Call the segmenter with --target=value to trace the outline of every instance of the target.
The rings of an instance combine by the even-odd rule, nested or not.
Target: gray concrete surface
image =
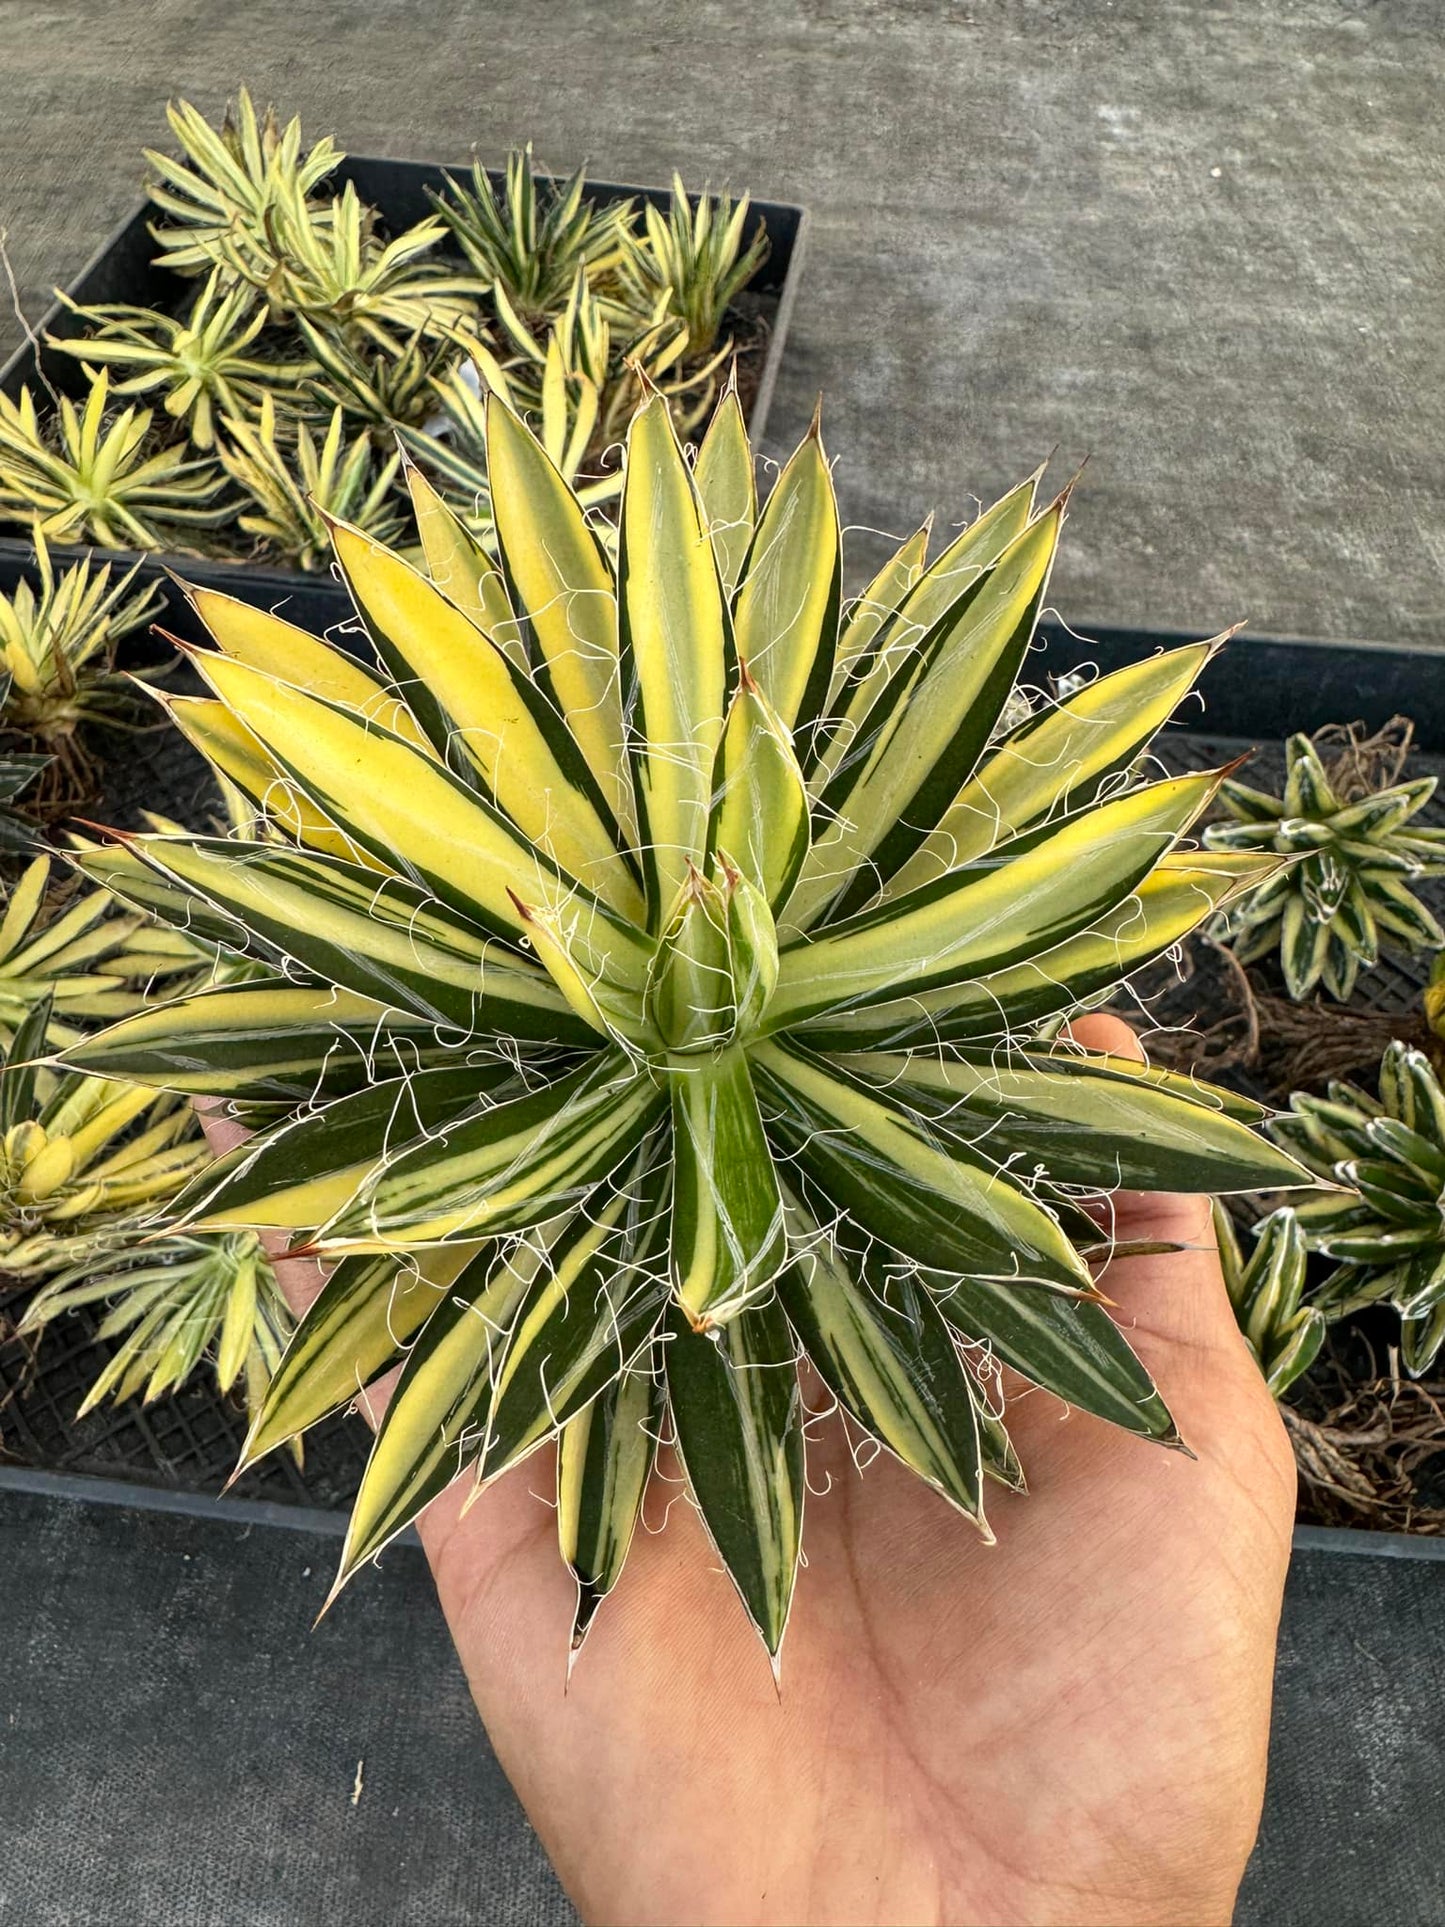
[[[0,1921],[18,1927],[312,1927],[577,1927],[575,1916],[485,1741],[418,1550],[399,1545],[311,1631],[337,1553],[337,1518],[230,1502],[217,1514],[133,1505],[108,1482],[52,1482],[0,1467],[0,1612],[6,1661],[0,1668]],[[1445,1567],[1439,1543],[1414,1541],[1409,1559],[1359,1547],[1360,1534],[1298,1546],[1285,1601],[1265,1819],[1236,1914],[1236,1927],[1434,1927],[1445,1917],[1437,1787],[1445,1724],[1439,1646]]]
[[[664,179],[668,172],[805,202],[815,215],[810,258],[773,426],[777,444],[800,431],[820,387],[849,516],[899,531],[930,507],[955,518],[1057,446],[1059,470],[1091,456],[1054,598],[1069,618],[1190,627],[1247,619],[1261,631],[1433,642],[1441,636],[1445,549],[1445,142],[1439,105],[1445,22],[1437,0],[686,0],[373,0],[365,6],[298,0],[0,1],[0,214],[24,305],[32,313],[135,199],[139,147],[161,133],[164,96],[181,91],[212,108],[242,79],[357,151],[459,158],[474,141],[490,159],[527,135],[558,169],[585,159],[609,178]]]

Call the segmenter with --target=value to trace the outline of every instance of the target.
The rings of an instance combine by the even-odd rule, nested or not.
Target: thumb
[[[1224,1283],[1211,1215],[1211,1199],[1203,1194],[1118,1191],[1107,1200],[1107,1228],[1117,1243],[1152,1242],[1174,1244],[1180,1249],[1158,1255],[1114,1258],[1098,1274],[1099,1287],[1113,1303],[1115,1319],[1132,1338],[1151,1339],[1199,1353],[1221,1355],[1233,1362],[1253,1363],[1239,1329]],[[1084,1047],[1145,1063],[1145,1053],[1133,1029],[1120,1018],[1093,1013],[1074,1022],[1070,1034]]]

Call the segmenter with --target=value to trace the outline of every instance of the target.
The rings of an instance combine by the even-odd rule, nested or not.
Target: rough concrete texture
[[[340,1541],[311,1515],[283,1527],[234,1516],[198,1517],[28,1492],[0,1473],[0,1615],[7,1657],[0,1694],[0,1920],[21,1927],[172,1927],[291,1927],[331,1921],[373,1927],[576,1927],[576,1919],[484,1740],[419,1551],[398,1545],[310,1632]],[[1445,1559],[1341,1551],[1297,1550],[1285,1602],[1266,1816],[1235,1919],[1238,1927],[1435,1927],[1445,1916],[1436,1788],[1445,1724],[1439,1650]]]
[[[1445,415],[1445,152],[1438,94],[1444,28],[1436,0],[853,0],[616,0],[602,7],[583,0],[377,0],[348,7],[307,0],[140,0],[121,10],[89,0],[0,0],[0,211],[24,305],[32,314],[135,200],[140,146],[158,137],[169,92],[215,109],[241,80],[359,152],[461,158],[474,141],[489,160],[528,135],[559,170],[585,159],[610,179],[711,181],[808,204],[815,223],[771,439],[776,451],[801,430],[820,387],[849,517],[900,531],[930,509],[955,520],[1057,447],[1057,474],[1091,457],[1054,599],[1070,619],[1209,628],[1245,617],[1261,631],[1433,642],[1441,632]]]

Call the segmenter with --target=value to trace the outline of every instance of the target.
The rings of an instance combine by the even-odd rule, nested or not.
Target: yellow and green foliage
[[[987,1359],[1146,1440],[1178,1441],[1165,1399],[1098,1297],[1092,1266],[1109,1248],[1089,1207],[1118,1188],[1239,1190],[1301,1183],[1303,1168],[1256,1130],[1260,1107],[1192,1080],[1069,1044],[1058,1024],[1278,868],[1276,855],[1201,851],[1190,842],[1221,773],[1151,780],[1145,753],[1210,656],[1207,643],[1159,655],[1036,708],[1014,697],[1045,597],[1064,509],[1022,483],[932,557],[915,537],[847,604],[833,480],[815,424],[761,502],[738,402],[727,396],[691,462],[658,395],[629,423],[615,549],[525,422],[494,392],[483,407],[497,562],[413,471],[423,567],[340,521],[333,550],[377,657],[375,674],[281,619],[207,591],[194,603],[216,646],[194,659],[209,693],[173,706],[178,722],[251,802],[264,831],[150,833],[80,860],[167,921],[203,930],[268,973],[152,1007],[65,1051],[67,1068],[224,1103],[259,1128],[191,1181],[167,1221],[185,1235],[278,1231],[335,1267],[287,1349],[252,1431],[247,1461],[289,1441],[401,1362],[347,1536],[342,1577],[385,1546],[464,1467],[482,1484],[560,1436],[559,1535],[580,1585],[578,1639],[620,1571],[659,1433],[670,1429],[699,1511],[757,1629],[776,1653],[793,1598],[806,1489],[802,1357],[856,1421],[985,1531],[985,1482],[1021,1479],[981,1365]]]

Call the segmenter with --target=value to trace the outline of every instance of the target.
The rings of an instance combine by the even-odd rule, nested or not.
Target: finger
[[[1118,1191],[1106,1199],[1102,1214],[1106,1230],[1118,1242],[1156,1242],[1180,1245],[1181,1251],[1154,1256],[1113,1259],[1099,1272],[1100,1287],[1116,1306],[1115,1316],[1122,1327],[1152,1334],[1172,1344],[1218,1352],[1235,1359],[1244,1348],[1224,1284],[1212,1222],[1210,1199],[1201,1194]],[[1083,1047],[1143,1062],[1146,1054],[1130,1024],[1108,1013],[1091,1013],[1072,1022],[1069,1034]]]

